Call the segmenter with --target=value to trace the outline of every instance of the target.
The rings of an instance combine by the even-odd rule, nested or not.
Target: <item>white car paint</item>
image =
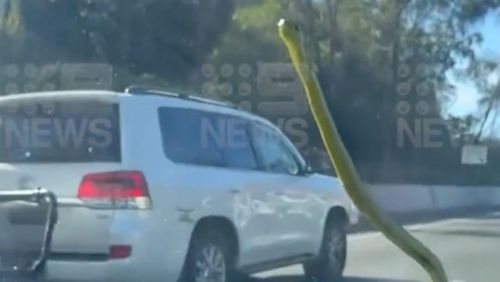
[[[314,174],[300,175],[280,174],[257,170],[248,170],[174,163],[164,155],[158,113],[159,107],[169,107],[201,110],[240,117],[246,120],[258,122],[278,132],[277,128],[266,120],[246,112],[216,104],[160,95],[144,95],[98,91],[67,91],[17,95],[0,98],[0,106],[13,103],[54,101],[68,99],[90,99],[119,104],[121,151],[121,162],[53,163],[0,163],[0,190],[17,190],[21,178],[29,177],[30,188],[43,187],[55,192],[59,199],[59,209],[60,219],[55,229],[51,256],[47,264],[48,281],[174,281],[179,278],[188,249],[192,233],[196,225],[202,218],[219,217],[227,219],[236,229],[239,248],[238,267],[243,268],[265,262],[307,254],[316,254],[319,249],[324,225],[328,211],[334,207],[342,207],[348,214],[350,223],[357,222],[358,214],[337,178]],[[147,182],[152,204],[152,209],[123,209],[97,208],[77,198],[77,191],[83,176],[89,173],[115,171],[120,170],[137,170],[143,173]],[[110,245],[128,245],[132,247],[132,254],[124,259],[107,259]],[[304,165],[304,160],[283,134],[279,133],[292,150],[300,164]],[[29,229],[20,229],[19,234],[29,234]]]

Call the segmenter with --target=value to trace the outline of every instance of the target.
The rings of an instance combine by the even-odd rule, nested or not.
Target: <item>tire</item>
[[[186,282],[233,282],[236,276],[234,271],[235,263],[235,257],[234,253],[229,246],[227,236],[220,232],[215,231],[209,228],[202,228],[193,237],[191,243],[181,281]]]
[[[347,254],[347,238],[344,226],[331,222],[326,225],[320,252],[317,258],[303,265],[305,274],[308,281],[331,282],[341,280],[345,266]]]

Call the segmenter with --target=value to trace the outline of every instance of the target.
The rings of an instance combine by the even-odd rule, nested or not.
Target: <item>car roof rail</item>
[[[125,93],[136,95],[156,95],[172,97],[191,101],[209,104],[215,105],[237,109],[237,106],[229,102],[219,101],[211,99],[201,97],[193,94],[189,94],[182,91],[162,88],[145,86],[139,85],[132,85],[125,88]]]

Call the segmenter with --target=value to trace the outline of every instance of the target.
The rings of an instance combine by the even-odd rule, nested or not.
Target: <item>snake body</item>
[[[306,57],[298,26],[292,22],[282,19],[278,24],[279,35],[287,49],[293,65],[297,72],[304,87],[309,105],[330,158],[341,181],[347,192],[356,206],[383,235],[416,261],[426,270],[434,282],[448,282],[447,278],[440,260],[423,244],[395,222],[377,206],[370,196],[355,167],[339,135],[337,128],[328,108],[323,94],[312,66]]]

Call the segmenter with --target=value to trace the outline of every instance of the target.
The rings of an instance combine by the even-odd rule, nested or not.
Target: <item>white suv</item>
[[[0,190],[15,190],[42,187],[54,192],[58,198],[59,220],[55,228],[52,246],[46,267],[48,281],[114,281],[118,282],[157,281],[232,281],[249,274],[298,263],[303,264],[307,275],[327,280],[341,276],[346,258],[346,226],[357,221],[358,213],[337,179],[310,172],[300,154],[283,134],[268,121],[227,104],[186,95],[133,87],[122,93],[99,91],[69,91],[20,94],[0,98]],[[29,236],[32,226],[9,226],[18,232],[19,239]]]

